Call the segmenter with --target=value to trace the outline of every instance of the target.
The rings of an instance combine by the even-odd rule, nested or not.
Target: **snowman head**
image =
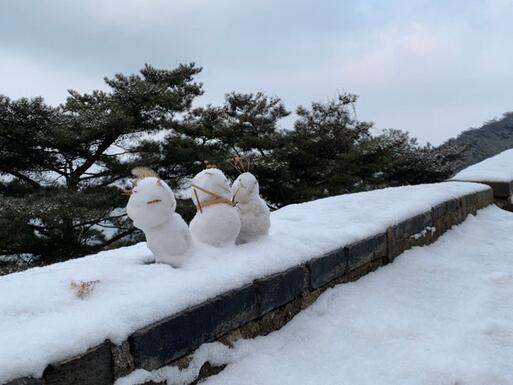
[[[176,202],[174,194],[170,187],[163,181],[156,177],[148,177],[139,180],[133,190],[127,205],[127,214],[133,221],[135,226],[143,230],[149,228],[157,226],[169,220],[170,213],[174,213],[176,206]]]
[[[234,182],[231,189],[232,196],[234,202],[241,203],[245,203],[259,197],[259,185],[257,180],[255,176],[249,172],[245,172],[240,175]]]
[[[230,201],[231,195],[229,183],[226,177],[222,171],[216,168],[208,168],[197,174],[192,180],[192,199],[194,204],[198,207],[198,199],[200,203],[211,200],[217,196],[226,200],[226,201]]]

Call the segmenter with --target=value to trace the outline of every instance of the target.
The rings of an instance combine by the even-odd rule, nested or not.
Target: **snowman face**
[[[231,189],[232,196],[234,202],[239,202],[244,203],[249,201],[259,196],[259,187],[258,182],[256,178],[252,173],[247,172],[240,175],[234,182]]]
[[[210,168],[202,171],[195,176],[192,181],[192,184],[200,187],[228,200],[232,199],[228,180],[222,171],[214,168]],[[213,198],[213,196],[198,189],[193,189],[192,194],[192,199],[195,205],[197,205],[197,197],[201,203]]]
[[[164,181],[154,177],[148,177],[139,181],[133,189],[127,205],[127,214],[133,221],[135,226],[141,229],[145,229],[159,225],[168,220],[170,216],[176,209],[176,202],[173,191]]]

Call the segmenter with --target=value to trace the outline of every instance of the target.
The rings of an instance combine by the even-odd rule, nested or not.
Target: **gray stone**
[[[65,361],[49,365],[44,372],[43,376],[45,385],[111,385],[114,381],[112,357],[110,347],[110,343],[107,341],[100,345],[89,350],[85,353]]]
[[[151,370],[158,368],[192,351],[203,343],[213,341],[230,330],[236,328],[258,316],[258,304],[256,288],[252,283],[238,289],[230,291],[201,304],[193,307],[135,332],[129,339],[130,347],[136,366]]]
[[[478,204],[478,195],[477,193],[474,193],[463,196],[461,199],[463,203],[462,206],[464,207],[465,213],[465,214],[474,213],[476,212]]]
[[[411,218],[407,219],[392,227],[392,232],[394,239],[398,239],[405,238],[412,235],[420,232],[428,226],[432,226],[432,218],[431,211],[429,211],[424,213],[417,215]]]
[[[204,379],[215,375],[220,373],[226,366],[226,364],[221,365],[217,366],[218,365],[213,365],[209,362],[208,361],[203,364],[203,365],[200,369],[200,370],[197,377],[191,384],[192,385],[196,385],[203,382]]]
[[[460,208],[462,203],[461,203],[459,198],[457,199],[451,199],[434,206],[431,211],[433,221],[436,221],[444,217],[448,214],[453,214],[457,212]]]
[[[453,213],[459,210],[460,206],[460,201],[457,199],[452,199],[445,202],[445,203],[447,207],[447,212],[449,213]]]
[[[111,344],[111,351],[113,359],[113,367],[114,375],[116,379],[127,375],[135,369],[135,365],[134,360],[130,352],[130,347],[128,341],[124,341],[119,345]]]
[[[345,248],[340,248],[317,258],[312,259],[306,264],[310,272],[310,285],[311,289],[316,289],[330,282],[331,281],[344,275],[347,267],[347,257]]]
[[[448,202],[444,202],[442,203],[437,205],[432,208],[432,217],[434,221],[435,221],[439,219],[446,215],[446,214],[449,210],[448,206]]]
[[[354,243],[350,245],[346,246],[347,264],[347,271],[351,271],[373,260],[373,259],[385,256],[386,250],[386,234],[382,233]]]
[[[302,294],[304,290],[304,273],[303,266],[301,265],[287,270],[283,272],[271,275],[262,279],[255,280],[254,283],[257,289],[259,307],[258,311],[260,316],[283,305],[294,300]]]
[[[482,191],[477,193],[478,197],[478,207],[481,208],[485,207],[493,203],[494,199],[494,196],[493,189],[488,189],[484,191]]]

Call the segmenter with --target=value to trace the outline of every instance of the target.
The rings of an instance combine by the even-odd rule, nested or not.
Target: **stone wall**
[[[504,209],[509,211],[513,211],[513,205],[511,202],[511,198],[513,194],[513,181],[509,182],[493,182],[483,181],[479,183],[485,184],[491,187],[493,191],[495,204],[500,207]]]
[[[414,246],[430,244],[451,227],[462,222],[467,216],[492,203],[498,196],[506,193],[502,188],[491,186],[493,189],[471,194],[444,202],[429,210],[390,227],[384,233],[379,233],[314,258],[304,264],[292,267],[282,272],[258,279],[249,284],[216,297],[159,321],[135,332],[122,345],[114,345],[108,340],[79,356],[47,366],[42,379],[22,378],[9,382],[8,385],[62,385],[66,384],[83,385],[111,385],[115,379],[128,374],[136,368],[155,369],[169,364],[186,367],[192,354],[201,344],[218,340],[228,345],[240,338],[248,338],[267,334],[282,327],[297,313],[312,303],[324,290],[337,284],[355,280],[385,264],[392,262],[402,252]],[[199,377],[207,376],[222,369],[213,367],[206,363],[200,372]],[[511,185],[507,193],[511,196]]]

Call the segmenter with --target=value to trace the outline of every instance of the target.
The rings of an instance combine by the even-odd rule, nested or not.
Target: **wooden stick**
[[[200,212],[201,214],[202,212],[201,201],[200,203],[199,198],[196,190],[193,186],[194,195],[195,194],[198,207],[198,208]]]

